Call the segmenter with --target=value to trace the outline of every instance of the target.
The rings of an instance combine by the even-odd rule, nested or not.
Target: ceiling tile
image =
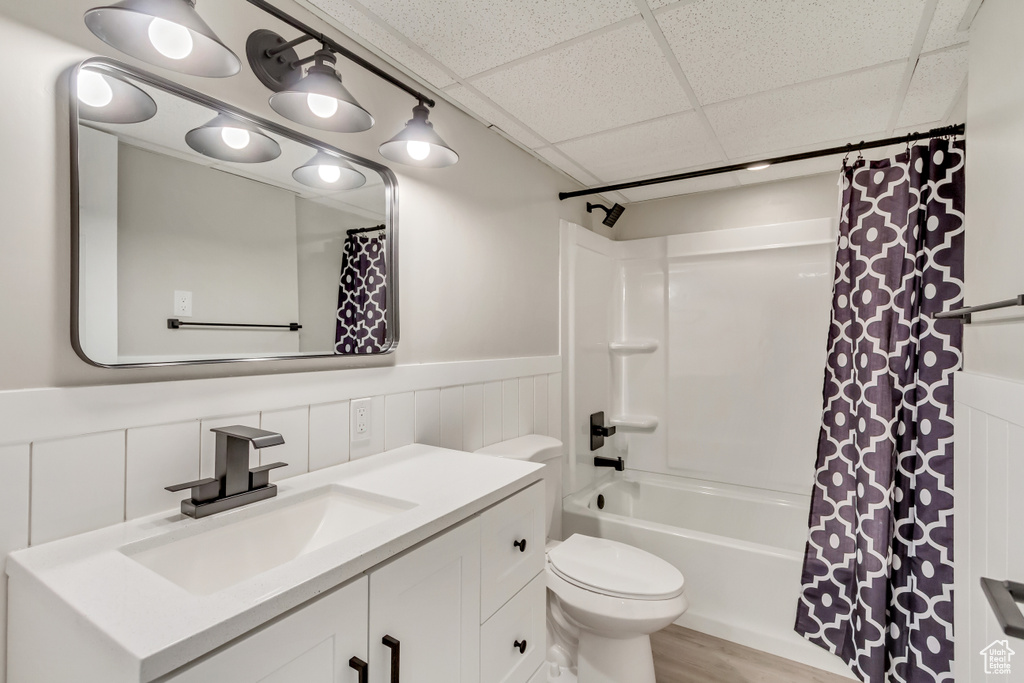
[[[621,191],[631,203],[661,198],[736,187],[738,183],[735,178],[734,174],[722,174],[718,175],[642,187]]]
[[[959,32],[957,30],[972,0],[939,0],[938,5],[923,47],[925,53],[967,41],[969,37],[969,31]]]
[[[916,69],[901,112],[898,121],[898,126],[912,126],[917,124],[937,122],[943,120],[954,101],[962,84],[968,73],[968,47],[965,45],[955,48],[921,57]]]
[[[541,149],[535,151],[553,166],[561,170],[585,186],[590,187],[599,185],[600,181],[590,173],[585,170],[554,148],[549,147]]]
[[[446,90],[445,94],[455,100],[466,108],[519,142],[532,149],[544,146],[548,144],[525,128],[521,124],[505,114],[492,104],[464,86],[457,85]]]
[[[703,126],[698,115],[691,111],[557,145],[559,149],[575,159],[604,182],[611,182],[694,167],[721,160],[722,156],[715,140]]]
[[[886,128],[903,74],[904,65],[896,64],[822,81],[818,81],[720,103],[704,109],[730,158],[764,155],[775,151],[844,138],[852,138],[882,131]]]
[[[436,59],[463,77],[470,76],[585,34],[638,14],[635,4],[630,0],[476,0],[470,2],[463,0],[361,0],[365,6]]]
[[[699,0],[648,0],[649,9],[655,10],[672,5],[681,5],[701,1]]]
[[[437,88],[443,88],[455,82],[453,78],[441,67],[412,48],[401,39],[344,0],[308,0],[309,4],[323,12],[327,19],[349,34],[360,38],[371,47],[390,58],[394,63],[399,64]]]
[[[472,85],[548,140],[557,142],[690,109],[686,96],[644,23],[636,23],[586,40],[472,81]]]
[[[859,0],[855,2],[838,2],[834,0],[789,0],[785,2],[771,2],[743,0],[704,0],[659,13],[657,19],[702,104],[707,104],[901,59],[908,58],[926,0]]]

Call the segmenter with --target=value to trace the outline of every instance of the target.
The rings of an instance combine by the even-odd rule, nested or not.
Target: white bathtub
[[[632,544],[672,562],[684,575],[689,608],[676,624],[853,678],[841,660],[802,639],[793,631],[810,498],[662,475],[628,471],[624,474],[611,473],[564,501],[563,526],[565,537],[575,532]],[[598,496],[603,496],[603,510],[598,507]]]

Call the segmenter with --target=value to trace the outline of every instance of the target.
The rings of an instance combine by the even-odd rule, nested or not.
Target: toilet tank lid
[[[475,451],[476,453],[527,461],[538,462],[545,462],[560,457],[563,452],[563,445],[561,441],[552,437],[543,435],[527,435],[489,445]]]

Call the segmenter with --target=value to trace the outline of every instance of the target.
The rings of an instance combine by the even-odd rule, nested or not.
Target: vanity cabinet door
[[[236,683],[360,683],[358,672],[350,666],[350,658],[357,657],[365,663],[367,655],[368,579],[364,576],[315,600],[199,660],[166,679],[166,683],[210,683],[216,681]]]
[[[480,568],[479,519],[472,519],[370,572],[370,613],[369,620],[370,680],[374,683],[478,683],[480,667]]]

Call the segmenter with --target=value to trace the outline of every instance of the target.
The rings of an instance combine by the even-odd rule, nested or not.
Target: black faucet
[[[284,444],[282,434],[239,425],[225,427],[210,429],[217,434],[215,468],[215,477],[208,478],[167,487],[166,490],[174,492],[191,489],[191,497],[181,501],[181,512],[196,519],[276,496],[278,487],[269,483],[269,471],[284,466],[288,463],[279,462],[249,469],[249,444],[258,449]]]

